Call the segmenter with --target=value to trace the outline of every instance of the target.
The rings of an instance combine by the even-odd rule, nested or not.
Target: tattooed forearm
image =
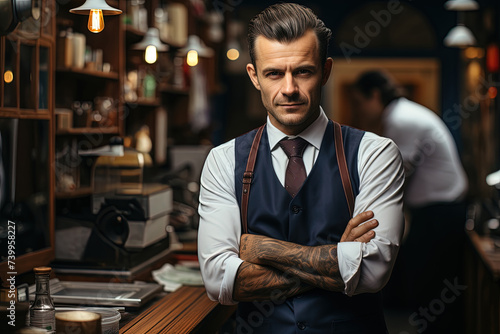
[[[242,236],[240,248],[240,257],[244,260],[255,264],[272,267],[297,277],[303,282],[309,285],[323,289],[333,291],[343,291],[344,287],[344,283],[340,275],[338,266],[337,249],[337,245],[325,245],[313,247],[305,246],[261,236],[246,234]]]
[[[237,301],[271,300],[271,301],[278,302],[311,289],[312,287],[305,285],[296,277],[286,272],[281,272],[275,268],[258,265],[248,262],[243,262],[239,268],[236,278],[233,293],[233,299]]]

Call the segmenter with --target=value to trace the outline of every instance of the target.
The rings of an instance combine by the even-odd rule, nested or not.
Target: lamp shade
[[[119,9],[115,8],[108,5],[105,0],[86,0],[84,4],[82,6],[71,9],[70,10],[71,13],[83,15],[89,15],[91,10],[94,9],[99,9],[101,10],[103,15],[118,15],[122,13],[123,12]]]
[[[191,35],[188,37],[188,41],[187,43],[184,47],[179,50],[179,54],[180,53],[184,55],[188,53],[188,52],[192,50],[196,51],[199,56],[202,57],[211,57],[215,54],[214,53],[213,49],[207,47],[199,37],[195,35]]]
[[[455,11],[468,11],[477,10],[479,7],[478,3],[474,0],[448,0],[444,5],[446,10]]]
[[[458,25],[451,29],[444,39],[444,44],[449,47],[459,47],[461,48],[476,45],[476,40],[474,36],[470,30],[462,24],[458,24]]]
[[[156,47],[157,51],[162,52],[168,51],[169,48],[167,44],[162,43],[159,37],[159,30],[156,28],[149,28],[144,37],[142,41],[133,45],[132,46],[133,49],[138,50],[145,50],[147,47],[151,45]]]

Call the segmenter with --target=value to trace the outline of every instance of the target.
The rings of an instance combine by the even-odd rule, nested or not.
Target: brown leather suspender
[[[354,205],[355,201],[348,169],[345,155],[342,135],[340,123],[334,122],[334,132],[337,161],[339,168],[344,191],[346,197],[350,215],[351,219],[353,215]]]
[[[258,130],[254,138],[247,162],[246,170],[243,176],[243,183],[242,196],[241,211],[242,233],[248,233],[248,227],[247,223],[248,213],[248,205],[251,183],[252,183],[254,167],[261,138],[265,125],[262,125]]]
[[[254,168],[258,150],[264,126],[263,124],[258,130],[254,138],[247,162],[246,170],[243,176],[243,182],[241,210],[242,233],[248,233],[248,203]],[[345,156],[340,123],[334,122],[334,139],[338,164],[345,195],[347,200],[350,215],[352,218],[354,206],[354,196]]]

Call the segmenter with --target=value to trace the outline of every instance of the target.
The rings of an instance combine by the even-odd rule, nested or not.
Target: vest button
[[[301,322],[297,322],[297,325],[298,329],[303,330],[307,329],[306,328],[306,327],[305,323]]]
[[[292,211],[294,214],[298,214],[300,211],[300,207],[296,205],[293,205],[292,207]]]

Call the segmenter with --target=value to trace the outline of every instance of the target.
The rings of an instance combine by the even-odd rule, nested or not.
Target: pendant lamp
[[[187,64],[190,66],[196,66],[198,63],[198,57],[212,57],[214,54],[214,50],[206,46],[203,42],[198,36],[194,35],[189,35],[187,44],[179,50],[179,54],[186,55],[187,59]]]
[[[75,14],[84,15],[89,15],[88,26],[89,31],[96,33],[101,32],[104,28],[104,20],[103,16],[114,15],[118,15],[123,12],[119,9],[115,8],[108,5],[105,0],[86,0],[82,6],[71,9],[70,12]]]
[[[156,62],[157,58],[157,52],[163,52],[168,51],[169,48],[167,44],[162,43],[159,37],[159,30],[156,28],[149,28],[144,37],[142,41],[136,44],[132,45],[132,48],[136,50],[145,50],[145,55],[144,55],[146,63],[152,64]]]

